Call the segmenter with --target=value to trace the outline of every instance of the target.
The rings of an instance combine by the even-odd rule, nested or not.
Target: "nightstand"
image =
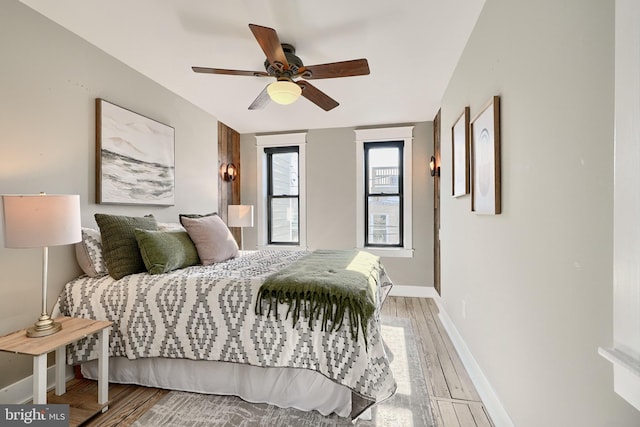
[[[55,361],[56,395],[63,395],[66,391],[65,365],[66,361],[66,345],[77,341],[91,334],[98,333],[98,341],[97,345],[99,366],[98,389],[98,403],[102,411],[106,410],[106,406],[108,399],[108,344],[109,332],[112,322],[70,317],[59,317],[54,320],[62,324],[62,330],[46,337],[30,338],[26,336],[26,328],[4,336],[0,338],[0,351],[22,354],[33,356],[33,404],[47,404],[47,354],[55,350],[56,354]]]

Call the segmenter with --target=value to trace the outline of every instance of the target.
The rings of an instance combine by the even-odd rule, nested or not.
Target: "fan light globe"
[[[275,102],[279,104],[286,105],[290,104],[294,102],[300,97],[302,90],[299,86],[291,81],[282,80],[271,83],[267,88],[267,91],[271,99]]]

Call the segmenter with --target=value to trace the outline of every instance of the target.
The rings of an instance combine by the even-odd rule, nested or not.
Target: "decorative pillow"
[[[195,246],[186,231],[154,231],[139,229],[135,229],[134,231],[141,255],[148,272],[151,274],[160,274],[197,264],[199,264],[199,257]]]
[[[155,218],[151,215],[143,217],[133,217],[102,214],[98,213],[94,215],[101,233],[103,250],[103,255],[109,274],[116,280],[131,274],[147,271],[139,250],[134,229],[157,230],[157,224]]]
[[[218,215],[213,215],[196,218],[192,218],[181,215],[180,218],[182,224],[185,228],[196,247],[200,260],[203,265],[209,265],[239,256],[239,249],[235,240],[230,231]]]
[[[90,277],[99,277],[108,274],[107,268],[103,258],[101,237],[99,231],[95,229],[82,227],[81,230],[82,240],[75,245],[76,256],[78,263],[84,272],[86,274]]]
[[[181,224],[182,223],[182,219],[183,217],[190,218],[201,218],[210,216],[219,215],[215,212],[211,212],[213,213],[205,214],[179,214],[179,219]]]

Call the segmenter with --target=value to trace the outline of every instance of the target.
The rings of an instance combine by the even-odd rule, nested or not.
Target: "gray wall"
[[[502,97],[502,215],[481,217],[470,212],[470,196],[457,199],[442,197],[442,302],[516,426],[640,426],[640,413],[612,392],[612,366],[597,354],[597,346],[612,344],[612,251],[614,2],[597,0],[537,1],[487,0],[484,8],[442,101],[442,195],[451,194],[450,128],[465,106],[470,105],[472,118],[494,94]],[[467,308],[466,320],[462,316],[463,300]]]
[[[14,0],[3,0],[0,9],[0,51],[2,58],[0,89],[0,194],[40,193],[80,194],[83,226],[94,226],[93,213],[98,212],[138,215],[153,213],[160,221],[176,221],[179,212],[207,212],[217,209],[217,122],[214,118]],[[176,189],[176,205],[171,208],[95,205],[94,163],[95,149],[95,115],[94,100],[97,96],[169,125],[175,128]],[[42,252],[37,249],[5,249],[2,242],[0,249],[0,335],[31,325],[40,314]],[[53,304],[64,283],[79,273],[72,246],[50,248],[49,267],[49,306]],[[31,358],[0,353],[0,389],[32,373]],[[0,240],[5,240],[0,230]]]
[[[356,247],[356,149],[354,128],[308,130],[306,154],[307,190],[307,244],[310,249],[343,249]],[[428,161],[433,150],[433,127],[431,122],[415,123],[413,149],[413,243],[415,251],[413,258],[384,258],[383,262],[394,284],[406,286],[433,286],[433,181],[428,172]],[[257,200],[256,151],[256,140],[254,135],[241,135],[242,183],[242,203],[255,205]],[[246,248],[255,248],[257,229],[244,229]]]

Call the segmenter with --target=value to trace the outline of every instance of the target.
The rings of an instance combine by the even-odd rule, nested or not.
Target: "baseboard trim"
[[[493,422],[496,427],[514,427],[515,425],[509,416],[495,391],[481,369],[453,322],[440,302],[440,297],[434,298],[439,309],[439,317],[451,340],[458,353],[463,364],[468,372],[471,379],[483,403]]]
[[[414,286],[398,285],[394,285],[391,289],[390,294],[391,296],[406,297],[430,298],[434,298],[439,297],[434,287],[428,286]]]
[[[23,404],[33,400],[33,375],[30,375],[0,390],[0,404]],[[52,390],[55,386],[55,365],[54,365],[47,368],[47,390]],[[66,380],[68,381],[74,377],[73,371],[70,366],[66,366]]]

